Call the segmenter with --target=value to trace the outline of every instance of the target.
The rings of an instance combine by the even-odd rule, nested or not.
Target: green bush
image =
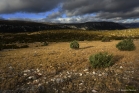
[[[116,46],[119,50],[124,51],[130,51],[135,50],[136,47],[135,46],[132,39],[126,39],[122,41],[117,44]]]
[[[126,86],[126,91],[127,89],[126,93],[137,93],[136,90],[137,89],[133,86]]]
[[[48,44],[48,42],[44,42],[43,45],[43,46],[47,46]]]
[[[113,55],[112,54],[110,55],[106,52],[101,52],[97,54],[91,55],[89,59],[92,66],[92,67],[97,68],[105,68],[110,66],[113,65]]]
[[[75,40],[70,43],[70,48],[75,49],[79,49],[79,43]]]
[[[110,42],[110,38],[108,37],[103,37],[101,41],[104,42]]]

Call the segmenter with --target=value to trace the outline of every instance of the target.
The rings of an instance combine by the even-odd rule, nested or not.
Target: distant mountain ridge
[[[127,28],[117,23],[111,22],[87,22],[85,23],[75,23],[77,24],[73,23],[69,24],[64,24],[64,26],[66,26],[70,28],[78,29],[87,30],[112,30],[121,29],[125,29]]]
[[[139,23],[121,23],[121,25],[125,26],[127,28],[139,28]]]
[[[15,21],[7,20],[0,20],[0,32],[6,33],[9,32],[13,33],[22,32],[31,32],[38,31],[49,30],[64,29],[74,29],[89,30],[107,30],[126,29],[126,27],[124,27],[124,26],[117,23],[111,22],[94,22],[78,23],[68,23],[70,24],[64,23],[42,23],[27,21],[23,21],[13,20]]]

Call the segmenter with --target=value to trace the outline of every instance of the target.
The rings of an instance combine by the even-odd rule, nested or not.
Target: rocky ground
[[[115,46],[119,41],[104,42],[98,41],[85,41],[79,42],[80,46],[79,50],[70,49],[68,42],[51,43],[47,46],[41,46],[41,43],[29,44],[30,48],[10,50],[4,50],[0,51],[0,67],[1,65],[0,72],[0,93],[139,93],[139,54],[139,40],[134,40],[135,45],[137,47],[135,51],[119,51]],[[95,69],[91,67],[89,60],[89,56],[96,53],[100,52],[104,52],[105,51],[114,55],[114,59],[115,63],[112,67],[99,69]]]

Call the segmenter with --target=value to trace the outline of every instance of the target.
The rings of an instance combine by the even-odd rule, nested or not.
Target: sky
[[[124,23],[139,22],[139,0],[0,0],[0,19],[13,20],[24,20],[41,22],[58,23],[77,23],[81,22],[100,21],[105,21],[120,22]]]

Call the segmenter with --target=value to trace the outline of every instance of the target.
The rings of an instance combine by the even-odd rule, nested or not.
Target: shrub
[[[103,37],[101,41],[104,42],[110,42],[110,38],[108,37]]]
[[[21,47],[16,46],[18,45],[13,44],[11,45],[3,45],[3,49],[17,49]]]
[[[22,46],[19,47],[21,48],[28,48],[30,46],[26,45],[22,45]]]
[[[113,55],[112,54],[110,55],[106,52],[100,52],[100,53],[92,55],[91,55],[89,59],[91,64],[94,68],[105,68],[110,66],[113,65]]]
[[[79,43],[75,40],[70,43],[70,48],[75,49],[79,49]]]
[[[136,47],[135,46],[132,39],[126,39],[122,41],[117,44],[116,46],[119,50],[124,51],[130,51],[135,50]]]
[[[135,92],[136,88],[133,86],[128,86],[130,85],[126,86],[126,91],[127,89],[126,93],[137,93]],[[132,90],[132,91],[131,92],[131,90]]]
[[[47,46],[48,44],[48,42],[44,42],[43,45],[43,46]]]

